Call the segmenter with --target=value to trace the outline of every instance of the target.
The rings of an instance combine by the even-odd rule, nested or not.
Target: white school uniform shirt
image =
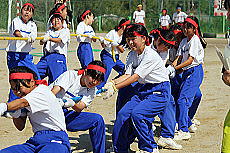
[[[145,13],[146,12],[142,10],[140,11],[136,11],[138,10],[134,11],[133,16],[134,22],[137,23],[144,23]]]
[[[83,21],[79,23],[76,30],[76,34],[83,34],[93,36],[95,36],[95,33],[92,27],[93,26],[87,25],[83,22],[85,21]],[[90,38],[85,37],[81,37],[79,38],[78,36],[77,41],[80,42],[86,42],[91,43],[92,41],[92,39]]]
[[[161,15],[159,19],[159,21],[162,27],[163,26],[169,26],[169,25],[171,22],[170,16],[168,15],[164,15],[166,16]]]
[[[112,42],[116,44],[119,45],[122,39],[122,36],[119,36],[117,32],[117,31],[114,30],[116,29],[112,30],[108,33],[106,34],[105,38],[107,38],[114,41]],[[106,44],[105,50],[111,54],[112,54],[112,46],[110,42],[106,41],[104,41],[105,46]],[[120,53],[118,49],[115,47],[114,46],[114,50],[115,54],[119,54]]]
[[[48,30],[45,35],[46,36],[48,36],[52,38],[61,38],[62,41],[60,43],[56,43],[51,41],[47,41],[44,45],[43,49],[44,53],[55,53],[64,54],[67,59],[68,44],[69,46],[70,40],[70,32],[68,28],[63,28],[60,30],[56,31],[52,28],[53,29]]]
[[[85,87],[81,86],[80,81],[80,79],[82,75],[78,75],[78,71],[73,70],[69,70],[60,75],[50,86],[51,88],[55,86],[59,86],[63,88],[56,96],[58,98],[70,98],[79,96],[83,96],[81,100],[81,102],[85,103],[87,107],[88,106],[89,106],[94,98],[94,97],[96,94],[96,87],[90,88]]]
[[[177,13],[176,11],[173,15],[173,19],[175,22],[176,23],[183,23],[185,19],[186,19],[188,15],[184,12],[180,11],[182,12]]]
[[[148,83],[153,83],[151,84],[165,82],[165,81],[169,81],[169,77],[168,76],[167,71],[163,62],[163,61],[156,51],[151,48],[150,46],[146,46],[143,52],[139,55],[134,51],[130,51],[128,56],[127,59],[126,66],[126,70],[125,74],[133,75],[134,73],[139,75],[140,77],[138,80],[139,83],[143,84]]]
[[[185,62],[189,57],[190,56],[194,57],[194,59],[191,65],[189,65],[181,69],[186,70],[193,67],[203,63],[204,54],[204,50],[202,45],[198,36],[194,34],[194,35],[189,42],[188,39],[189,38],[184,38],[181,42],[178,49],[178,56],[182,56],[182,60],[181,63]]]
[[[24,23],[21,19],[21,17],[17,17],[13,19],[9,29],[9,33],[11,37],[16,37],[13,35],[16,30],[20,31],[22,36],[25,38],[26,37],[30,37],[34,39],[37,37],[37,27],[34,21],[29,21],[26,23]],[[30,43],[25,40],[9,40],[8,43],[8,45],[6,49],[7,52],[30,52],[32,49],[32,43]]]
[[[63,111],[58,99],[52,92],[48,86],[42,85],[38,85],[37,87],[24,97],[22,98],[27,100],[29,104],[29,106],[25,108],[30,111],[26,114],[29,118],[34,133],[38,131],[47,130],[62,131],[66,131],[65,119]]]

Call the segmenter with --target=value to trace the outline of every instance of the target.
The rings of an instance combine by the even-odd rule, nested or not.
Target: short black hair
[[[29,68],[25,66],[19,66],[15,67],[11,69],[10,68],[9,75],[13,73],[32,73],[33,75],[33,77],[36,81],[38,78],[38,77],[36,73],[32,70]],[[26,87],[29,88],[29,86],[25,83],[28,83],[32,80],[28,79],[13,79],[15,80],[10,80],[10,82],[13,81],[11,82],[15,82],[16,86],[16,90],[19,90],[20,88],[20,84],[21,84]]]
[[[92,77],[94,79],[100,81],[104,81],[104,73],[100,71],[91,69],[87,69],[86,75],[88,75]],[[104,63],[98,60],[95,60],[91,62],[90,61],[89,65],[97,65],[104,68],[105,70],[106,68],[106,67]]]
[[[227,11],[230,7],[230,0],[225,0],[224,5],[224,6]]]

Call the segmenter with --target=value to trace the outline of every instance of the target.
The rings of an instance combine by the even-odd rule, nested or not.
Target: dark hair
[[[116,25],[115,28],[114,27],[115,31],[118,31],[121,27],[121,25],[127,21],[129,20],[127,19],[122,19],[122,21],[121,19],[119,23],[117,27]]]
[[[34,71],[29,68],[25,66],[18,66],[16,67],[15,67],[11,69],[10,70],[9,75],[13,73],[31,73],[33,74],[33,78],[36,80],[38,79],[37,75]],[[16,85],[16,90],[19,90],[20,88],[20,84],[21,84],[26,87],[29,88],[29,86],[25,83],[28,83],[32,80],[28,79],[13,79],[15,80],[10,80],[10,82],[14,82]]]
[[[199,24],[198,18],[194,16],[189,16],[186,18],[189,18],[193,20],[197,23],[198,27],[197,30],[198,28],[198,33],[200,37],[201,45],[202,43],[203,48],[206,48],[207,44],[207,42],[203,39]],[[184,25],[186,22],[188,27],[188,28],[192,28],[195,29],[195,26],[190,23],[185,21]]]
[[[100,81],[104,81],[104,73],[101,72],[96,70],[91,69],[87,69],[86,75],[88,75],[92,77],[94,79]],[[104,68],[105,70],[106,68],[106,67],[104,63],[98,60],[95,60],[91,62],[90,61],[89,65],[92,64],[93,65],[97,65]]]
[[[55,4],[54,8],[50,11],[49,16],[49,17],[55,13],[59,13],[61,12],[57,12],[57,10],[61,5],[62,7],[63,3],[59,3]],[[66,5],[65,8],[67,8],[67,13],[68,11],[68,7]],[[64,9],[64,8],[63,7],[63,9]]]
[[[176,38],[177,42],[180,43],[180,41],[186,37],[183,32],[183,27],[182,26],[178,24],[175,24],[169,27],[171,28],[169,30],[173,32],[175,31],[173,30],[180,30],[181,32],[177,34],[174,33]]]
[[[175,35],[172,31],[168,30],[164,30],[162,29],[158,32],[160,32],[161,37],[157,37],[159,38],[159,44],[164,44],[168,49],[173,47],[174,45],[169,43],[165,41],[165,40],[168,40],[169,41],[176,41],[176,39]],[[162,36],[164,39],[166,39],[164,40],[163,41]]]
[[[50,20],[52,23],[52,21],[54,18],[58,18],[62,21],[63,21],[63,17],[59,14],[55,13],[57,14],[53,14]]]
[[[124,29],[122,40],[120,44],[126,46],[124,47],[128,47],[128,45],[126,41],[126,38],[131,37],[136,37],[134,33],[135,32],[136,32],[144,36],[146,36],[146,45],[150,45],[150,44],[152,40],[152,39],[148,34],[147,30],[146,29],[143,25],[135,24],[129,24],[128,26],[127,24],[125,31]]]
[[[224,6],[227,11],[230,7],[230,1],[229,0],[225,0],[224,5]]]
[[[82,15],[87,11],[89,10],[84,11],[81,15],[80,14],[77,18],[77,22],[79,23],[85,19],[87,17],[92,15],[93,14],[91,11],[88,13],[82,18]]]

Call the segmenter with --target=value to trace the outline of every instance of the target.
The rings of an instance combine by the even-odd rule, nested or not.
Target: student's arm
[[[60,86],[54,86],[51,91],[52,91],[55,96],[57,94],[62,90],[64,89]]]
[[[230,70],[228,70],[224,72],[222,76],[222,79],[225,84],[229,86],[230,86]]]
[[[25,124],[26,122],[27,116],[21,116],[18,118],[13,118],[13,122],[16,128],[20,131],[21,131],[25,128]]]
[[[22,37],[21,32],[19,30],[15,30],[13,34],[15,37]]]
[[[123,75],[118,78],[113,80],[114,83],[117,84],[121,83],[122,82],[128,78],[132,76],[128,74],[125,74]]]
[[[117,84],[114,86],[118,89],[125,87],[137,81],[140,77],[138,74],[133,74],[133,75],[129,77],[123,81],[118,84],[114,83]]]
[[[184,62],[176,66],[175,67],[176,70],[178,70],[189,65],[191,65],[194,59],[194,57],[190,56],[189,57],[185,62]]]
[[[48,40],[56,43],[61,43],[62,41],[62,39],[60,38],[51,38]]]
[[[25,107],[29,106],[29,104],[27,100],[22,98],[21,99],[17,99],[9,103],[7,103],[7,110],[10,111],[14,111]]]
[[[83,102],[81,101],[77,103],[72,107],[76,112],[81,112],[85,107],[86,109],[86,104]]]
[[[123,47],[120,45],[115,47],[119,50],[120,53],[123,53],[125,51]]]

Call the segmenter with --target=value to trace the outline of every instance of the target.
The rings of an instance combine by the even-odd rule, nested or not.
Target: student
[[[139,140],[138,145],[141,153],[142,151],[149,152],[154,152],[158,153],[157,145],[154,139],[154,134],[152,130],[152,124],[155,116],[163,112],[170,99],[170,85],[169,80],[166,69],[160,57],[150,46],[148,33],[144,26],[136,24],[130,24],[126,29],[124,33],[124,37],[128,45],[132,50],[128,56],[126,70],[125,74],[111,82],[107,83],[104,87],[107,91],[104,98],[107,98],[111,96],[119,89],[129,85],[134,82],[138,81],[137,89],[139,94],[134,95],[129,102],[127,102],[117,114],[117,118],[114,125],[113,136],[113,143],[115,152],[128,152],[128,148],[131,142],[132,138],[128,137],[128,132],[131,121],[135,129],[135,134]]]
[[[44,39],[40,41],[40,44],[43,45],[43,51],[44,55],[37,64],[36,66],[42,79],[46,77],[47,75],[49,78],[49,84],[53,82],[56,78],[66,71],[67,71],[67,65],[66,63],[68,46],[70,39],[70,32],[68,28],[64,28],[63,25],[63,19],[62,17],[58,12],[51,17],[52,26],[53,24],[52,29],[48,30],[44,36],[43,35]]]
[[[33,56],[28,53],[32,50],[32,44],[37,36],[37,27],[32,17],[34,13],[35,8],[34,8],[33,4],[29,3],[25,3],[22,7],[21,12],[21,16],[17,17],[13,19],[9,29],[10,30],[9,32],[11,37],[19,37],[28,38],[28,40],[10,40],[8,41],[8,45],[6,49],[7,53],[7,63],[8,69],[15,68],[13,67],[20,66],[26,66],[34,71],[38,76],[40,80],[40,77],[37,69],[33,62]],[[9,102],[13,100],[18,99],[17,98],[13,93],[11,89],[10,91],[9,98]]]
[[[188,128],[189,124],[188,123],[188,113],[189,109],[191,106],[195,96],[196,92],[198,91],[203,79],[203,75],[204,75],[202,66],[203,62],[204,54],[204,49],[206,46],[206,42],[202,39],[200,30],[198,22],[198,18],[192,16],[187,18],[186,18],[184,26],[184,33],[186,37],[181,42],[178,51],[178,56],[174,62],[173,63],[174,68],[178,71],[182,69],[183,72],[182,77],[182,83],[181,81],[179,92],[178,90],[179,96],[179,97],[177,101],[179,108],[178,131],[179,129],[178,135],[175,135],[174,139],[176,140],[180,140],[192,138]],[[177,63],[180,58],[181,62]]]
[[[137,9],[138,10],[134,11],[133,16],[133,20],[135,24],[139,24],[145,26],[145,12],[146,11],[142,10],[142,6],[140,3],[137,7]]]
[[[92,12],[90,10],[84,11],[78,18],[78,23],[79,23],[77,27],[76,34],[83,34],[90,36],[88,37],[81,37],[80,35],[77,37],[77,41],[80,43],[77,50],[77,55],[80,62],[82,68],[86,68],[88,64],[94,60],[93,51],[92,52],[91,42],[94,41],[95,43],[96,39],[91,38],[96,35],[92,27],[91,26],[94,20],[94,16]]]
[[[86,112],[82,112],[85,108],[89,106],[93,100],[96,92],[96,86],[100,84],[104,79],[104,75],[106,70],[104,64],[100,61],[93,61],[85,68],[87,69],[82,69],[77,71],[73,70],[66,71],[55,80],[53,84],[49,85],[52,87],[52,92],[59,98],[69,98],[78,96],[82,96],[81,101],[73,105],[73,110],[64,109],[64,111],[66,122],[67,130],[72,132],[89,130],[89,132],[93,148],[94,153],[105,153],[105,126],[104,121],[101,115],[94,113]]]
[[[167,9],[163,9],[162,12],[162,14],[159,19],[160,24],[160,28],[164,29],[165,30],[169,29],[171,22],[170,16],[167,14]]]
[[[177,6],[176,9],[177,13],[176,11],[173,15],[173,21],[174,23],[182,26],[184,22],[188,15],[184,12],[181,11],[181,7],[179,6]]]
[[[130,20],[124,19],[122,19],[119,24],[119,25],[115,27],[116,28],[112,30],[104,37],[114,41],[112,43],[104,40],[104,38],[101,38],[101,43],[104,48],[101,52],[100,56],[101,58],[101,60],[106,66],[105,80],[96,88],[101,89],[105,84],[113,68],[118,73],[120,77],[124,72],[125,65],[124,64],[119,58],[119,54],[124,52],[125,51],[123,47],[120,45],[119,45],[122,39],[122,35],[127,24],[130,24]],[[112,55],[112,50],[114,50],[115,56],[115,62]]]
[[[176,107],[174,99],[172,95],[171,94],[170,100],[163,113],[162,113],[158,115],[161,120],[161,135],[158,141],[158,145],[164,147],[172,149],[182,149],[182,146],[173,141],[175,131],[176,121]],[[169,50],[175,46],[176,42],[175,36],[173,32],[168,30],[158,29],[153,29],[150,34],[153,35],[154,39],[155,46],[154,50],[159,54],[162,59],[164,64],[167,68],[168,71],[167,59],[168,61],[169,57]],[[171,77],[172,75],[169,70],[168,72],[169,76]]]
[[[58,99],[55,96],[45,84],[48,83],[44,80],[37,80],[37,76],[35,72],[28,68],[24,66],[18,66],[10,70],[9,76],[9,80],[11,88],[16,96],[20,97],[20,99],[17,99],[9,103],[0,103],[0,115],[7,111],[20,111],[20,109],[26,109],[28,112],[20,113],[17,118],[13,118],[13,122],[16,128],[20,131],[24,130],[28,115],[28,117],[31,124],[34,135],[28,140],[24,143],[19,145],[15,145],[1,150],[0,153],[52,153],[56,152],[63,153],[70,153],[70,145],[68,137],[66,130],[65,120],[63,111]]]

